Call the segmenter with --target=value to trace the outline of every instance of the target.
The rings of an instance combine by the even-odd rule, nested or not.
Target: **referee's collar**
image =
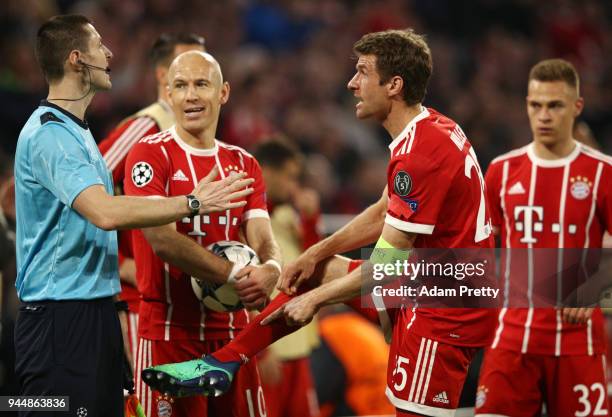
[[[68,117],[72,120],[82,128],[87,130],[88,128],[89,130],[88,123],[84,120],[82,120],[66,110],[57,105],[50,102],[44,99],[40,101],[40,106],[43,106],[50,107],[59,111]]]

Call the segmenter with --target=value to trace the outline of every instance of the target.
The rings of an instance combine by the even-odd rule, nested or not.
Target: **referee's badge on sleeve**
[[[133,184],[137,187],[143,187],[149,183],[153,179],[154,171],[151,165],[143,161],[135,163],[132,169],[132,176],[131,174]]]

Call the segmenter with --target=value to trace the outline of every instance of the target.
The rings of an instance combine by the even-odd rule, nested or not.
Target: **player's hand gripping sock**
[[[141,375],[145,383],[158,392],[175,397],[181,397],[199,395],[204,395],[216,397],[228,391],[234,376],[240,366],[240,362],[221,362],[209,355],[202,358],[182,362],[159,365],[144,369]]]

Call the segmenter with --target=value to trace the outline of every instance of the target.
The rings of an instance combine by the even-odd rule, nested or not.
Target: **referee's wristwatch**
[[[191,215],[192,217],[199,214],[199,211],[201,207],[201,203],[195,196],[190,194],[191,195],[186,195],[187,201],[188,206],[191,211]]]

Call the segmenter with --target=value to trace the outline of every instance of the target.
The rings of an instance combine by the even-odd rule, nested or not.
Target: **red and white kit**
[[[423,108],[422,112],[407,125],[400,135],[390,144],[391,158],[388,168],[388,209],[385,222],[399,230],[418,234],[414,247],[419,248],[493,248],[493,242],[483,176],[473,149],[462,130],[455,122],[434,110]],[[485,346],[491,342],[497,314],[496,309],[454,308],[417,308],[394,311],[392,342],[389,359],[387,397],[396,408],[432,416],[451,416],[457,406],[469,363],[477,347]]]
[[[245,172],[256,181],[252,184],[254,192],[247,198],[247,206],[223,212],[184,218],[176,223],[176,230],[203,246],[222,240],[240,240],[239,232],[247,220],[255,218],[268,218],[265,197],[265,189],[259,165],[255,159],[243,149],[216,141],[213,149],[196,149],[184,142],[177,134],[174,127],[143,139],[130,150],[126,164],[125,192],[129,195],[156,197],[189,195],[196,185],[217,165],[222,179],[234,172]],[[233,338],[250,320],[246,310],[227,313],[217,313],[204,308],[193,293],[189,276],[156,256],[140,230],[133,233],[133,245],[138,277],[138,289],[142,296],[140,309],[137,375],[144,368],[162,363],[189,360],[196,356],[216,350]],[[223,415],[259,415],[256,410],[264,410],[263,393],[259,396],[260,384],[256,369],[256,359],[241,368],[235,383],[235,395],[232,408],[225,410]],[[213,410],[216,399],[206,400],[204,396],[167,401],[156,396],[154,405],[147,386],[137,377],[137,387],[141,400],[145,402],[147,416],[159,411],[159,415],[206,415],[207,409]]]
[[[173,123],[174,118],[170,108],[163,101],[158,101],[124,120],[98,144],[100,151],[112,175],[115,186],[123,188],[123,184],[125,168],[125,160],[130,149],[142,138],[159,132],[170,127]],[[137,347],[137,328],[140,297],[136,288],[122,280],[120,298],[128,304],[128,340],[133,359],[135,360]],[[126,258],[133,258],[132,247],[131,230],[118,231],[119,255],[120,266]]]
[[[500,230],[502,247],[519,248],[520,256],[503,256],[502,261],[502,276],[508,289],[518,280],[525,287],[522,293],[525,299],[507,298],[505,306],[500,312],[494,340],[486,355],[481,373],[476,411],[482,416],[495,415],[527,416],[540,411],[542,398],[546,398],[549,415],[586,416],[607,415],[608,403],[605,397],[605,334],[602,313],[598,308],[585,325],[563,323],[560,309],[538,308],[533,293],[542,271],[554,271],[547,282],[562,301],[570,289],[563,287],[564,273],[568,274],[567,255],[578,250],[562,252],[559,248],[600,248],[604,231],[612,232],[612,158],[576,142],[573,152],[563,159],[543,160],[535,156],[532,144],[498,157],[490,165],[486,178],[493,223]],[[526,308],[510,308],[518,302]],[[521,384],[508,383],[520,379]]]

